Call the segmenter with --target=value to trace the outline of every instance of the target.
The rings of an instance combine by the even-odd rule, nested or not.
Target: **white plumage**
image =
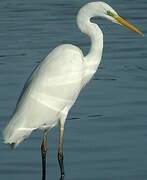
[[[83,55],[80,49],[75,46],[69,44],[65,44],[58,47],[53,50],[43,61],[36,69],[28,81],[25,86],[22,94],[18,103],[14,114],[10,122],[4,132],[5,142],[11,144],[13,143],[18,144],[32,132],[32,130],[38,129],[43,129],[50,128],[54,127],[64,115],[63,122],[67,115],[69,110],[74,103],[77,98],[79,94],[81,89],[85,83],[86,79],[85,71],[87,68]],[[93,69],[88,69],[90,76],[94,73]]]
[[[91,17],[98,16],[103,17],[114,22],[122,25],[127,27],[140,34],[142,33],[131,25],[126,23],[109,5],[103,2],[95,2],[86,4],[79,12],[77,18],[77,24],[81,31],[89,36],[91,40],[91,48],[89,54],[85,57],[80,49],[74,45],[68,44],[61,45],[54,49],[40,64],[33,73],[25,85],[24,89],[17,105],[14,113],[11,120],[8,125],[4,131],[4,139],[5,143],[18,145],[23,139],[30,135],[31,132],[36,129],[49,129],[55,126],[59,121],[64,124],[68,113],[78,96],[81,90],[88,82],[92,77],[96,71],[99,65],[101,59],[103,47],[103,36],[102,32],[98,26],[90,21]]]
[[[53,50],[37,68],[33,73],[31,77],[28,81],[24,90],[23,94],[20,99],[17,105],[16,110],[11,120],[4,133],[5,137],[5,143],[14,143],[18,144],[20,142],[34,130],[38,128],[42,129],[47,128],[51,128],[56,125],[63,114],[67,114],[69,110],[75,101],[81,89],[84,70],[84,60],[81,51],[77,47],[70,45],[61,45]]]

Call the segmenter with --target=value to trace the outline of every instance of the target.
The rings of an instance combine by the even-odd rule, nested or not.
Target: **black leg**
[[[47,146],[47,139],[48,131],[46,130],[44,131],[43,140],[41,145],[41,149],[42,163],[42,180],[45,180],[46,178],[46,160]]]
[[[64,162],[63,147],[63,143],[64,129],[64,125],[61,125],[60,123],[60,130],[59,139],[58,154],[58,159],[60,170],[61,175],[60,180],[64,180],[65,173],[64,172]]]
[[[63,162],[64,158],[63,153],[58,152],[58,160],[60,168],[61,175],[60,180],[64,180],[64,174],[65,176],[64,169],[64,160]]]

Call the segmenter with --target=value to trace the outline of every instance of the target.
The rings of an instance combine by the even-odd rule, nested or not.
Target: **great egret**
[[[138,29],[119,16],[117,12],[111,7],[107,4],[103,2],[91,2],[82,7],[79,12],[77,16],[77,22],[78,26],[81,31],[89,36],[91,40],[91,46],[89,54],[84,57],[82,51],[77,47],[71,44],[63,44],[55,48],[38,66],[27,81],[20,97],[17,104],[11,120],[7,126],[4,131],[4,142],[10,144],[13,148],[17,146],[20,142],[30,135],[33,130],[40,129],[44,131],[43,139],[41,147],[42,163],[42,180],[45,180],[46,172],[46,163],[47,141],[47,137],[48,131],[59,123],[60,127],[59,139],[58,152],[58,159],[60,168],[61,176],[60,180],[64,180],[63,148],[63,144],[64,126],[66,118],[70,109],[73,105],[77,98],[80,92],[93,76],[96,72],[101,60],[103,47],[103,34],[99,26],[95,24],[90,21],[91,18],[96,16],[105,18],[113,22],[121,25],[143,36],[143,33]]]

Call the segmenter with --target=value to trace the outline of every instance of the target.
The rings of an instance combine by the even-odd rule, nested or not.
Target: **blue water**
[[[99,24],[103,31],[104,35],[104,49],[103,58],[99,70],[91,82],[81,94],[76,103],[69,114],[65,129],[65,141],[64,145],[65,155],[65,164],[66,176],[65,180],[147,180],[147,118],[147,39],[146,35],[142,38],[133,33],[107,21],[99,19],[94,21]],[[19,95],[26,80],[33,69],[53,48],[62,43],[72,43],[78,45],[86,54],[90,45],[89,39],[78,30],[75,21],[75,17],[78,9],[88,1],[84,0],[61,0],[57,1],[49,0],[27,0],[23,1],[17,0],[1,0],[0,5],[0,113],[0,126],[1,132],[6,125],[13,111]],[[32,134],[29,139],[25,140],[15,151],[10,151],[8,147],[2,143],[2,135],[0,139],[0,180],[27,180],[41,180],[40,144],[42,139],[42,132],[37,131]],[[108,0],[107,2],[124,17],[137,26],[146,34],[147,30],[146,20],[147,16],[146,12],[147,6],[147,0],[141,0],[128,1],[120,0]],[[49,133],[49,143],[47,177],[48,180],[55,180],[59,179],[59,170],[57,160],[57,149],[58,129],[57,127]]]

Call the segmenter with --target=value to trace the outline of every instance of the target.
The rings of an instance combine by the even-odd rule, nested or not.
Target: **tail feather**
[[[16,127],[10,122],[3,132],[4,142],[6,144],[10,144],[11,148],[12,149],[13,149],[22,141],[29,136],[34,129],[28,128]]]

